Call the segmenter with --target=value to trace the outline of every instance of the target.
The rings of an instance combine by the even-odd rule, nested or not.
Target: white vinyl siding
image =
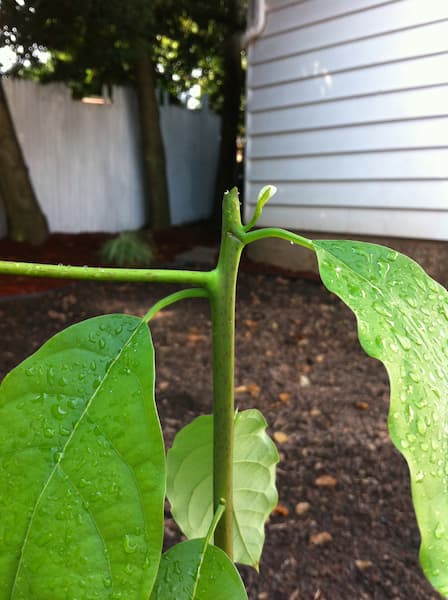
[[[248,52],[248,90],[246,176],[246,216],[250,217],[259,187],[269,182],[278,186],[278,193],[265,209],[260,224],[285,226],[318,231],[442,239],[448,239],[448,0],[396,0],[384,2],[369,0],[318,0],[292,1],[269,0],[266,29]]]

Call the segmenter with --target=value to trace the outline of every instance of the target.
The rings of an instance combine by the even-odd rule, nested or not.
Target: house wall
[[[40,203],[48,219],[51,231],[75,232],[84,231],[117,231],[140,228],[145,222],[145,205],[143,191],[136,97],[131,89],[114,88],[113,103],[104,105],[91,105],[72,100],[70,92],[64,85],[38,85],[30,81],[3,80],[13,119]],[[167,158],[171,212],[174,225],[206,218],[211,213],[213,202],[213,190],[219,143],[219,118],[207,110],[192,111],[164,104],[161,108],[161,121]],[[6,230],[3,211],[0,204],[0,234],[5,234]]]
[[[248,50],[248,90],[246,180],[246,218],[252,214],[259,187],[271,182],[278,187],[278,193],[265,208],[260,223],[312,231],[348,233],[448,240],[448,2],[444,0],[308,0],[302,1],[268,0],[267,24],[263,33]]]

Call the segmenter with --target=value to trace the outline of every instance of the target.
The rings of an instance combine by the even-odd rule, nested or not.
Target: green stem
[[[208,298],[208,292],[201,288],[189,288],[191,289],[182,290],[174,293],[168,296],[163,298],[151,307],[143,318],[143,320],[147,323],[161,310],[174,303],[184,299],[190,298],[194,298],[203,297]]]
[[[38,277],[44,277],[87,280],[133,282],[147,282],[170,283],[207,287],[211,276],[209,272],[180,270],[156,269],[118,268],[86,267],[28,263],[0,261],[0,274],[22,275]]]
[[[223,206],[223,221],[220,253],[217,268],[213,271],[209,289],[211,304],[213,355],[213,412],[214,418],[213,483],[214,509],[217,510],[222,498],[226,503],[226,509],[216,528],[215,537],[215,544],[227,553],[231,559],[233,555],[233,449],[234,427],[234,362],[235,340],[235,306],[237,273],[241,254],[244,245],[242,241],[243,231],[240,216],[240,208],[237,189],[235,188],[225,195]]]
[[[268,238],[279,238],[307,248],[313,250],[315,249],[312,241],[304,237],[279,228],[265,228],[247,233],[244,233],[243,240],[244,244],[249,244],[258,240]]]

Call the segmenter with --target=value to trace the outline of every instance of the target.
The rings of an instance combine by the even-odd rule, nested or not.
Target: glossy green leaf
[[[384,363],[390,379],[391,395],[389,418],[389,430],[394,444],[407,460],[410,472],[413,500],[421,535],[420,560],[426,575],[434,586],[443,594],[448,594],[448,363],[448,292],[432,279],[412,260],[385,247],[359,242],[337,241],[318,241],[313,243],[316,249],[322,278],[327,288],[336,293],[356,314],[360,342],[368,354]]]
[[[123,315],[111,315],[88,320],[73,326],[55,336],[9,374],[0,386],[0,599],[17,600],[115,599],[139,600],[148,598],[157,573],[162,543],[165,472],[163,442],[154,403],[154,354],[148,327],[140,318]]]
[[[247,594],[240,576],[233,563],[221,549],[209,544],[203,539],[194,539],[179,544],[170,549],[162,556],[159,571],[152,595],[150,600],[247,600]]]
[[[275,483],[275,466],[278,461],[278,454],[274,444],[266,433],[266,421],[260,412],[252,409],[235,414],[234,466],[234,561],[257,567],[264,543],[264,523],[277,502],[277,493]],[[205,537],[213,515],[212,481],[213,429],[213,416],[200,416],[178,433],[167,457],[167,494],[170,501],[173,516],[184,534],[189,538]]]

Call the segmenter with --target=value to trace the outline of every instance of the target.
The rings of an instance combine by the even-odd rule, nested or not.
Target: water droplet
[[[53,415],[56,419],[61,420],[67,415],[67,411],[61,406],[57,404],[53,404],[51,408],[51,411]]]
[[[379,314],[383,316],[390,317],[392,317],[392,313],[390,313],[388,309],[382,304],[377,301],[376,300],[373,304],[373,309]]]
[[[57,463],[61,461],[63,456],[63,452],[59,451],[55,451],[57,452],[54,452],[53,457],[54,462]]]
[[[426,398],[424,397],[419,397],[415,399],[415,405],[420,409],[426,407],[428,403]]]
[[[440,539],[444,536],[445,532],[445,530],[444,526],[440,521],[436,526],[434,530],[434,536],[436,539]]]
[[[421,482],[424,478],[424,473],[421,471],[419,471],[416,475],[416,477],[415,478],[417,482]]]
[[[414,383],[419,383],[420,381],[420,377],[417,373],[413,372],[409,372],[409,376]]]
[[[419,433],[419,434],[423,435],[426,433],[427,429],[427,425],[423,418],[419,418],[417,421],[417,430]]]
[[[379,259],[381,260],[377,261],[378,269],[382,278],[386,277],[390,269],[390,264],[384,260]]]
[[[409,339],[406,337],[399,334],[395,334],[398,341],[402,347],[405,351],[409,351],[412,347],[412,345]]]
[[[137,543],[131,539],[133,538],[128,534],[127,533],[124,537],[123,544],[124,549],[126,553],[130,554],[134,553],[137,549]]]
[[[407,303],[410,307],[415,308],[417,307],[417,303],[413,297],[411,297],[407,296],[405,299]]]
[[[437,293],[440,291],[440,287],[439,284],[436,283],[434,279],[428,278],[427,282],[428,286],[433,292]]]
[[[104,349],[106,345],[106,343],[104,339],[102,337],[99,341],[99,345],[100,349]]]
[[[55,375],[55,371],[53,367],[50,367],[47,372],[47,380],[49,384],[53,384]]]

